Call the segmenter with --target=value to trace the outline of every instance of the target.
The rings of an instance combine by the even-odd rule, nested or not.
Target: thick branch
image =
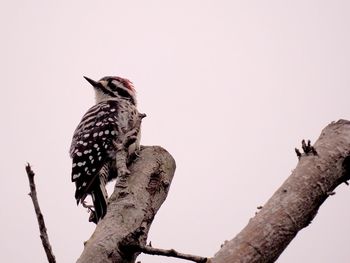
[[[136,244],[145,245],[149,229],[154,217],[167,195],[175,170],[175,162],[171,155],[161,147],[146,147],[141,150],[138,158],[128,167],[131,173],[126,179],[126,183],[119,184],[117,179],[116,186],[113,194],[109,199],[107,214],[98,224],[92,236],[85,244],[84,250],[77,262],[84,263],[134,262],[139,253],[129,249],[121,248],[120,245],[125,238],[131,236]]]
[[[30,164],[27,164],[26,169],[27,174],[29,179],[30,191],[29,195],[31,198],[33,203],[39,226],[40,233],[40,237],[42,241],[43,246],[47,256],[49,263],[54,263],[56,262],[55,257],[53,254],[51,246],[49,240],[43,216],[38,202],[35,183],[34,181],[34,177],[35,175],[31,168]]]
[[[274,262],[291,241],[301,229],[309,225],[312,220],[316,215],[319,208],[326,199],[338,185],[349,179],[349,170],[350,164],[348,156],[350,152],[350,121],[341,120],[327,126],[322,132],[314,147],[318,155],[313,154],[300,156],[300,160],[296,168],[291,175],[267,202],[256,216],[250,220],[247,226],[233,239],[225,244],[217,254],[211,259],[213,263],[240,262],[247,262],[251,263],[258,262]]]

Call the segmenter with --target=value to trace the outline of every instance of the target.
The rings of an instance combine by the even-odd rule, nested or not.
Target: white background
[[[94,102],[92,89],[82,76],[98,79],[106,75],[118,75],[132,80],[138,92],[139,109],[149,116],[143,120],[142,145],[161,145],[173,155],[177,163],[176,174],[168,197],[154,221],[149,237],[155,247],[173,248],[183,252],[212,257],[224,240],[233,238],[255,214],[257,206],[263,205],[288,176],[297,163],[294,147],[300,147],[300,141],[304,138],[315,141],[324,127],[333,120],[350,119],[349,97],[350,69],[349,1],[302,0],[210,1],[105,1],[78,0],[74,1],[0,1],[0,7],[1,130],[0,243],[2,262],[47,262],[41,243],[35,215],[28,193],[29,188],[24,168],[26,160],[33,164],[41,207],[46,219],[50,239],[58,262],[74,262],[82,252],[84,242],[94,230],[94,225],[87,221],[88,215],[82,207],[75,204],[74,187],[70,180],[71,164],[68,152],[72,134],[82,115]],[[283,263],[306,262],[349,262],[350,226],[349,188],[343,185],[336,189],[336,194],[327,200],[310,226],[301,231],[277,261]],[[168,258],[141,256],[142,263],[181,262]]]

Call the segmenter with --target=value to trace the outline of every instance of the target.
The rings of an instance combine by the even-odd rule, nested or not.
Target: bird
[[[74,132],[70,148],[70,156],[72,159],[72,170],[71,179],[76,185],[75,197],[77,204],[81,203],[84,207],[88,207],[91,212],[89,220],[97,224],[106,215],[108,195],[105,187],[108,182],[121,175],[127,175],[129,172],[126,165],[127,159],[140,149],[140,118],[144,116],[137,111],[136,92],[132,82],[125,78],[114,76],[106,76],[97,81],[84,77],[92,86],[95,92],[95,105],[86,111]],[[93,206],[86,206],[85,198],[89,195],[92,197]]]

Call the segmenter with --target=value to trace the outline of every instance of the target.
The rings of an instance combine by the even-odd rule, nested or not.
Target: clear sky
[[[294,147],[298,147],[303,138],[315,141],[323,128],[330,122],[341,118],[350,119],[350,73],[350,1],[303,0],[209,1],[203,0],[151,1],[93,1],[89,0],[61,1],[0,1],[0,60],[2,99],[0,106],[1,128],[1,181],[0,188],[2,229],[0,236],[1,257],[3,262],[46,262],[31,201],[28,196],[29,188],[24,168],[25,161],[29,161],[37,174],[36,179],[40,203],[45,216],[51,242],[58,262],[74,262],[83,250],[83,242],[89,238],[94,229],[85,210],[75,205],[74,186],[70,181],[71,163],[68,152],[72,134],[82,115],[94,102],[92,89],[82,76],[98,79],[106,75],[118,75],[132,80],[138,92],[139,110],[148,114],[143,123],[142,145],[163,145],[177,161],[177,170],[168,198],[155,219],[149,237],[154,246],[211,257],[224,241],[235,236],[255,214],[257,206],[263,205],[288,176],[297,163]],[[277,261],[283,263],[306,262],[350,262],[349,248],[350,240],[350,188],[343,185],[336,189],[336,194],[327,200],[310,226],[300,233]],[[141,256],[142,263],[176,262],[167,258]]]

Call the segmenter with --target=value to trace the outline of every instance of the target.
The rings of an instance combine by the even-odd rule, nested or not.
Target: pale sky
[[[1,122],[1,158],[2,180],[0,187],[2,230],[0,236],[1,262],[47,262],[41,243],[35,215],[28,193],[29,187],[24,168],[26,160],[31,163],[35,172],[40,203],[47,224],[49,236],[58,262],[74,262],[82,252],[83,242],[89,238],[95,226],[88,222],[88,214],[81,206],[77,207],[74,198],[74,186],[71,182],[71,162],[68,152],[73,132],[81,117],[94,102],[92,89],[82,76],[98,79],[107,75],[117,75],[132,80],[138,93],[139,110],[147,115],[143,122],[142,145],[161,145],[173,155],[177,163],[177,170],[167,199],[154,221],[148,239],[155,247],[173,248],[182,252],[212,257],[223,242],[234,237],[257,211],[256,207],[264,204],[289,175],[298,162],[294,150],[303,138],[315,141],[324,127],[330,122],[341,118],[350,119],[349,99],[350,95],[350,2],[317,0],[195,1],[106,1],[77,0],[73,1],[7,1],[1,0],[0,5],[2,101],[0,105]],[[349,246],[350,242],[350,188],[343,185],[336,189],[336,194],[327,200],[310,226],[299,233],[279,259],[278,263],[313,262],[350,262]],[[142,256],[138,259],[145,263],[182,262],[174,259],[151,256]]]

